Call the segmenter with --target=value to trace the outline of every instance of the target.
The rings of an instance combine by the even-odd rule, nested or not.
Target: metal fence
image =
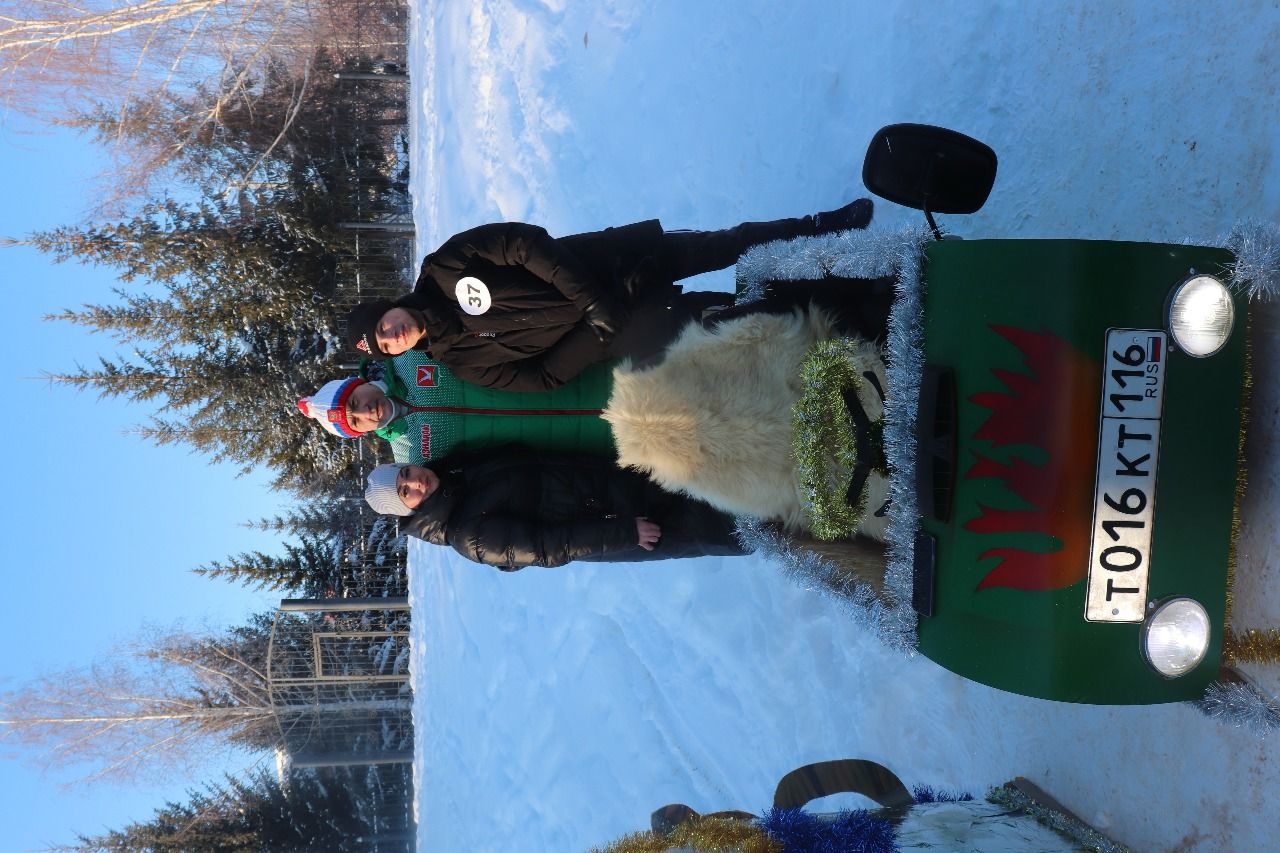
[[[335,309],[342,315],[358,302],[372,298],[401,296],[408,288],[413,268],[413,231],[411,202],[408,191],[407,110],[406,86],[402,83],[360,80],[343,82],[351,90],[349,111],[333,117],[332,131],[335,145],[345,143],[341,151],[334,151],[335,161],[340,162],[347,185],[342,188],[344,203],[338,228],[346,235],[349,250],[338,257],[335,273]]]
[[[316,773],[362,791],[377,830],[363,845],[375,853],[403,853],[414,848],[412,761],[413,750],[412,693],[409,683],[409,612],[405,594],[406,551],[396,521],[376,515],[363,501],[363,477],[378,460],[363,451],[358,480],[350,489],[351,521],[335,534],[335,574],[330,585],[334,599],[283,602],[273,624],[267,662],[268,687],[288,772]],[[340,318],[357,302],[378,297],[395,298],[408,290],[414,265],[412,211],[409,187],[407,48],[409,6],[400,0],[326,0],[334,19],[342,22],[332,49],[339,96],[326,107],[330,149],[327,192],[337,202],[338,242],[333,277],[324,295]]]
[[[356,449],[356,460],[349,476],[338,484],[336,499],[343,509],[331,522],[335,526],[328,532],[332,535],[333,561],[329,575],[321,582],[307,588],[312,595],[329,595],[340,598],[372,598],[407,595],[407,541],[400,531],[400,518],[375,513],[364,499],[365,477],[380,460],[374,445],[361,441]]]
[[[414,792],[412,768],[405,764],[297,769],[288,766],[287,758],[281,766],[281,784],[287,786],[296,778],[308,774],[326,788],[336,785],[350,793],[352,811],[338,816],[338,826],[356,827],[340,838],[316,838],[306,850],[356,849],[370,853],[411,853],[416,850],[416,829],[414,819]]]
[[[339,39],[338,53],[343,59],[341,69],[335,73],[348,95],[334,106],[330,118],[335,160],[341,162],[347,185],[343,189],[344,208],[339,228],[349,236],[350,252],[339,259],[335,275],[335,306],[341,315],[360,300],[403,295],[413,278],[413,223],[409,193],[407,45],[408,6],[402,3],[381,3],[371,7],[357,1],[351,17],[352,25]]]
[[[411,768],[406,764],[394,765],[378,765],[352,769],[345,774],[340,771],[333,771],[340,781],[345,775],[353,786],[365,793],[366,818],[373,825],[371,834],[359,839],[367,853],[409,853],[416,850],[416,829],[414,819],[414,792]]]
[[[364,820],[375,831],[361,842],[366,850],[384,853],[400,853],[414,848],[413,792],[411,764],[413,753],[412,693],[409,683],[409,614],[406,598],[285,600],[275,615],[267,651],[266,680],[273,714],[278,726],[282,779],[293,773],[314,773],[348,787],[360,803]]]
[[[336,216],[343,250],[337,253],[332,282],[325,297],[340,318],[357,303],[373,298],[397,298],[408,291],[415,267],[408,145],[409,89],[407,78],[409,7],[400,0],[327,0],[334,19],[343,22],[334,42],[334,75],[342,95],[329,105],[330,162],[340,164],[331,177],[330,193],[341,204]],[[330,587],[342,598],[405,595],[406,549],[396,521],[377,516],[363,501],[364,477],[380,460],[364,446],[351,488],[352,521],[340,534],[339,553]],[[352,350],[344,367],[354,368],[361,354]]]
[[[405,762],[412,759],[412,694],[409,684],[409,612],[405,599],[332,599],[283,601],[273,624],[267,662],[267,680],[272,709],[280,727],[281,743],[295,767],[340,766]]]
[[[359,524],[348,552],[342,555],[339,566],[341,582],[339,594],[344,598],[399,596],[407,594],[407,551],[404,538],[399,532],[399,519],[389,516],[377,515],[366,504],[361,511]]]

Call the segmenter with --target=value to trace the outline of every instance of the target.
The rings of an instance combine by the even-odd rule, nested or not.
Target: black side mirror
[[[989,146],[969,136],[941,127],[917,124],[895,124],[883,128],[875,134],[868,148],[863,167],[863,182],[872,193],[893,202],[924,211],[935,233],[939,233],[931,213],[967,214],[975,212],[983,206],[993,186],[997,169],[997,156]]]

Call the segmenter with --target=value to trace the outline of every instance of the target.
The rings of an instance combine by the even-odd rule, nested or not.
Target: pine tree
[[[230,785],[207,784],[203,790],[190,791],[187,803],[169,802],[157,811],[151,820],[127,825],[123,830],[113,830],[98,836],[79,836],[80,844],[57,849],[78,853],[256,853],[263,850],[241,794]]]
[[[399,161],[392,156],[393,135],[405,112],[404,91],[395,85],[357,98],[332,73],[354,58],[310,45],[283,61],[270,54],[232,71],[238,82],[230,99],[222,79],[125,101],[102,100],[66,120],[108,144],[125,146],[151,176],[166,175],[180,183],[183,202],[169,196],[150,201],[122,219],[36,233],[27,242],[60,261],[73,260],[114,269],[121,283],[114,301],[61,312],[51,317],[106,334],[124,350],[50,379],[110,396],[148,404],[151,414],[137,434],[161,444],[185,443],[219,461],[235,462],[244,470],[265,465],[277,470],[274,485],[306,495],[323,494],[354,471],[359,451],[354,442],[340,443],[297,414],[295,401],[345,372],[338,322],[344,310],[337,272],[350,262],[350,238],[335,226],[356,211],[406,203],[407,190]],[[335,0],[315,7],[335,31],[356,7]],[[353,182],[352,160],[362,162],[361,182]],[[370,440],[372,459],[386,453]],[[393,288],[405,283],[392,271]],[[374,10],[397,1],[379,0]]]
[[[255,771],[243,780],[228,776],[221,784],[210,784],[188,793],[187,803],[167,803],[148,821],[135,823],[97,836],[79,836],[80,844],[57,848],[70,853],[220,853],[363,853],[371,849],[371,840],[392,835],[401,840],[399,844],[379,844],[380,851],[409,850],[407,826],[386,832],[373,812],[379,792],[358,775],[347,771],[322,778],[317,772],[292,772],[283,783],[262,771]]]
[[[330,496],[288,508],[283,514],[246,523],[244,527],[267,532],[296,534],[309,533],[321,533],[332,530],[340,518],[345,519],[349,506],[349,498]]]
[[[374,440],[341,443],[298,414],[295,401],[346,372],[339,334],[338,270],[350,261],[348,241],[335,225],[360,206],[365,210],[407,198],[404,176],[391,152],[391,126],[377,124],[385,116],[398,123],[404,111],[403,90],[384,86],[374,96],[355,98],[331,73],[351,60],[322,49],[311,49],[302,63],[266,61],[244,69],[235,98],[226,99],[219,84],[199,85],[117,104],[102,101],[67,122],[141,154],[144,173],[169,176],[185,187],[180,196],[155,199],[115,221],[54,229],[26,240],[59,261],[73,260],[114,269],[121,283],[113,299],[52,316],[104,334],[117,344],[117,352],[48,378],[85,390],[146,405],[148,414],[135,433],[159,444],[183,444],[245,470],[267,466],[275,471],[274,485],[306,499],[331,494],[345,484],[362,483],[356,471],[386,456],[385,446]],[[364,562],[360,549],[377,547],[393,575],[403,563],[403,544],[369,543],[364,521],[351,507],[362,505],[358,488],[331,514],[328,540],[314,528],[308,539],[298,531],[282,555],[242,554],[205,567],[207,575],[313,594],[351,585],[345,573]],[[363,183],[353,183],[352,158],[364,163]]]
[[[259,552],[242,553],[224,561],[215,561],[204,567],[195,568],[195,572],[209,578],[218,578],[257,589],[303,592],[310,597],[320,597],[337,593],[337,561],[331,535],[327,532],[321,534],[307,533],[298,534],[299,540],[297,544],[285,542],[285,556],[270,555]]]
[[[253,528],[294,536],[297,544],[286,543],[284,556],[255,552],[244,553],[194,569],[199,574],[239,583],[249,587],[299,593],[305,597],[319,598],[342,594],[368,596],[405,594],[405,540],[395,520],[374,514],[364,502],[361,492],[345,487],[337,494],[295,507],[284,514],[250,524]]]
[[[342,373],[335,313],[324,287],[332,282],[334,255],[324,237],[325,222],[288,222],[297,212],[242,222],[238,211],[210,205],[190,206],[167,200],[115,225],[37,234],[34,243],[60,260],[71,258],[116,266],[126,284],[140,277],[160,285],[163,293],[122,294],[122,305],[93,305],[56,316],[111,336],[134,349],[131,354],[100,358],[98,366],[49,377],[56,381],[151,405],[152,416],[141,432],[159,443],[184,442],[220,461],[238,462],[245,469],[264,464],[278,469],[277,485],[321,491],[346,474],[358,454],[354,446],[340,444],[297,413],[296,401]]]

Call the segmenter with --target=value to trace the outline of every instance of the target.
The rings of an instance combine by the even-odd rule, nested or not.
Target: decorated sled
[[[737,810],[700,814],[684,804],[670,804],[652,812],[650,831],[629,836],[592,853],[678,853],[682,851],[735,851],[739,853],[800,853],[841,850],[881,853],[916,850],[980,850],[986,853],[1067,853],[1073,851],[1124,853],[1126,849],[1085,823],[1036,786],[1021,777],[988,792],[984,798],[941,792],[922,786],[910,791],[890,769],[866,759],[842,759],[805,765],[785,775],[776,788],[772,810],[760,816]],[[862,795],[874,807],[827,814],[803,810],[818,798],[848,793]]]
[[[1010,692],[1054,700],[1104,704],[1144,704],[1196,699],[1211,713],[1278,722],[1274,706],[1223,668],[1247,648],[1230,633],[1232,572],[1242,484],[1240,463],[1248,386],[1248,296],[1277,286],[1277,229],[1245,224],[1212,246],[1071,240],[962,240],[942,236],[932,214],[976,212],[994,183],[996,155],[980,142],[940,128],[897,124],[876,134],[864,165],[864,182],[875,194],[925,211],[930,228],[898,234],[858,231],[754,248],[737,267],[742,301],[792,280],[897,278],[885,349],[887,385],[881,422],[867,424],[864,388],[845,380],[827,383],[805,380],[795,411],[793,464],[822,471],[808,480],[808,536],[800,545],[773,525],[744,524],[746,538],[777,557],[804,582],[835,589],[890,645],[917,651],[958,674]],[[840,554],[871,512],[885,515],[883,580],[870,582],[861,559]],[[888,503],[867,499],[866,455],[880,452],[887,470]],[[1272,634],[1247,635],[1256,650]]]

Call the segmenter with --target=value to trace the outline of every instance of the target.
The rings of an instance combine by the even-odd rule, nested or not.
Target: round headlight
[[[1185,674],[1201,663],[1209,644],[1211,627],[1208,615],[1203,606],[1190,598],[1175,598],[1162,603],[1147,620],[1142,640],[1144,652],[1149,663],[1162,675],[1171,678]]]
[[[1234,319],[1234,306],[1229,292],[1223,283],[1210,275],[1196,274],[1183,282],[1173,291],[1169,313],[1169,329],[1178,347],[1191,356],[1206,357],[1214,354],[1226,343],[1232,331]]]

